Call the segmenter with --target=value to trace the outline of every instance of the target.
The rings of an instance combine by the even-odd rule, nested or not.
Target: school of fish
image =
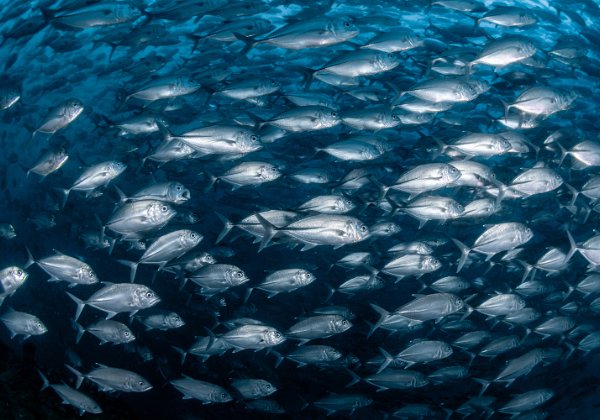
[[[600,4],[594,0],[538,1],[428,0],[372,2],[307,0],[37,0],[29,2],[7,1],[0,12],[1,53],[0,124],[2,207],[0,215],[0,339],[18,355],[25,343],[33,343],[40,398],[49,398],[66,415],[111,415],[114,401],[127,405],[131,418],[316,418],[333,415],[349,418],[593,418],[600,380],[597,374],[600,333],[600,159],[598,104],[600,89]]]

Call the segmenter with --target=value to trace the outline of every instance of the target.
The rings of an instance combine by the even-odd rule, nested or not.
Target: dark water
[[[76,418],[79,410],[62,402],[52,390],[41,391],[40,370],[55,384],[76,385],[66,363],[87,374],[97,363],[139,373],[154,386],[149,392],[105,392],[87,379],[79,389],[104,410],[97,418],[324,418],[320,400],[330,395],[354,395],[365,407],[338,407],[334,417],[387,418],[406,406],[417,411],[411,418],[509,417],[505,405],[516,395],[547,388],[550,399],[514,412],[526,418],[595,418],[598,414],[598,348],[585,349],[581,340],[599,331],[597,286],[588,295],[575,288],[587,276],[596,273],[597,198],[590,185],[600,167],[597,112],[600,4],[592,0],[528,2],[493,3],[408,1],[365,3],[351,1],[317,2],[205,2],[202,11],[197,2],[101,1],[5,1],[0,16],[3,109],[0,113],[0,221],[12,224],[16,238],[0,238],[0,268],[26,265],[28,248],[37,261],[58,251],[86,262],[102,282],[129,283],[129,269],[117,260],[136,261],[144,254],[107,227],[106,236],[117,241],[112,253],[86,246],[82,233],[99,233],[121,203],[113,184],[130,196],[154,182],[178,181],[190,191],[190,199],[170,206],[180,215],[140,238],[147,248],[159,237],[177,229],[192,229],[205,237],[193,251],[212,252],[217,262],[238,266],[250,281],[211,296],[203,296],[192,280],[186,283],[153,265],[139,265],[134,283],[150,287],[161,299],[156,308],[177,312],[186,323],[182,328],[148,331],[124,312],[113,318],[128,325],[137,338],[131,344],[101,345],[89,332],[76,344],[75,304],[65,291],[85,300],[102,286],[47,282],[48,275],[38,266],[27,267],[28,280],[1,304],[0,314],[13,309],[38,316],[49,331],[25,340],[0,326],[0,418]],[[344,356],[330,365],[299,367],[290,360],[277,361],[297,348],[299,342],[290,338],[270,349],[229,351],[206,360],[188,353],[184,364],[176,348],[188,350],[197,337],[213,335],[215,340],[228,331],[225,321],[246,317],[283,332],[321,307],[342,306],[356,315],[349,330],[309,342],[333,347]],[[297,211],[295,221],[318,214],[297,209],[310,198],[337,193],[355,205],[346,215],[371,229],[371,236],[349,239],[349,233],[331,228],[345,243],[316,239],[313,248],[300,251],[307,241],[293,237],[293,228],[263,220],[260,228],[280,230],[268,244],[236,226],[217,244],[224,217],[235,223],[266,210]],[[405,367],[426,377],[441,367],[467,367],[464,378],[382,391],[365,380],[378,371],[370,361],[385,352],[396,356],[415,340],[441,341],[453,347],[449,357]],[[450,275],[460,275],[469,288],[451,292],[461,299],[461,307],[424,321],[419,329],[393,332],[380,328],[368,335],[380,318],[372,303],[391,312],[414,299],[440,292],[424,286]],[[173,135],[212,125],[240,127],[256,135],[254,151],[208,153],[198,147],[183,159],[160,163],[149,157]],[[418,165],[466,160],[489,167],[495,181],[476,175],[476,185],[449,183],[410,198],[397,179]],[[458,81],[473,97],[425,102],[431,106],[448,103],[446,111],[410,112],[400,106],[418,97],[417,83],[432,79]],[[385,266],[397,256],[385,252],[394,245],[418,241],[428,244],[440,267],[430,270],[418,265],[400,281]],[[496,399],[470,412],[459,408],[483,389],[477,379],[493,381],[508,363],[538,348],[545,358],[510,384],[492,383],[483,394]],[[124,173],[87,194],[74,188],[63,207],[61,189],[70,188],[85,168],[111,159],[128,165]],[[255,287],[271,272],[288,268],[305,268],[317,278],[310,285],[270,298]],[[252,411],[232,385],[235,379],[265,379],[278,389],[268,398],[277,402],[280,414]],[[506,313],[489,317],[474,308],[496,294],[511,294],[539,316],[526,325],[503,320]],[[493,225],[512,222],[531,230],[533,237],[486,254],[476,247],[479,236]],[[233,401],[221,404],[187,399],[169,383],[183,375],[218,385],[230,392]],[[232,188],[225,172],[242,162],[264,162],[278,167],[278,179]],[[423,196],[451,198],[461,205],[458,216],[433,216],[422,228],[408,208]],[[373,51],[369,59],[343,58],[344,70],[327,61],[364,46],[375,36],[410,31],[409,41],[397,40],[392,55]],[[286,94],[305,93],[313,103],[334,107],[283,129],[273,116],[297,107]],[[492,153],[483,140],[475,151],[465,152],[457,141],[468,133],[518,133],[522,142]],[[194,81],[190,92],[163,93],[155,102],[134,95],[167,75]],[[519,194],[516,176],[533,167],[545,167],[561,180],[558,185],[536,184],[538,191]],[[68,162],[44,179],[33,173],[26,175],[45,151],[65,148]],[[349,295],[331,291],[352,277],[376,275],[384,282],[383,288]],[[38,129],[72,97],[85,107],[77,118],[31,136]],[[536,47],[528,57],[513,58],[524,51],[504,46],[500,64],[487,62],[484,48],[506,38]],[[477,354],[487,342],[514,333],[520,340],[516,347],[491,360]],[[138,114],[160,119],[169,128],[150,124],[142,134],[122,134],[117,124]],[[227,88],[244,79],[277,87],[263,95],[247,89],[243,100],[226,95]],[[489,215],[468,219],[462,207],[485,197],[498,207]],[[466,350],[454,342],[469,331],[490,331],[486,341]],[[369,252],[373,260],[350,268],[333,264],[351,252]],[[273,44],[271,29],[293,26],[292,49]],[[291,175],[308,168],[330,177],[326,183],[301,183]],[[545,337],[532,330],[559,316],[570,325]],[[359,134],[369,137],[343,149],[345,157],[322,149]],[[105,318],[106,313],[86,306],[78,322],[86,327]],[[521,93],[542,85],[549,90],[530,109]],[[536,266],[526,281],[538,280],[539,293],[518,290],[527,266]],[[108,22],[125,3],[142,10],[118,23]],[[460,252],[452,238],[474,248],[463,269],[457,274]],[[252,20],[253,30],[238,25],[227,41],[215,36],[224,26]],[[360,188],[349,188],[344,178],[356,168],[365,170]],[[538,260],[552,247],[568,258],[553,265]],[[375,237],[372,227],[381,222],[393,223],[400,231]],[[331,39],[332,33],[339,37],[318,49],[300,43]],[[241,147],[238,138],[220,139],[231,147]],[[504,116],[516,121],[511,128],[501,124]],[[569,243],[567,230],[576,238],[577,251]],[[364,380],[347,388],[354,374]],[[370,110],[378,110],[384,116],[373,119]],[[347,119],[359,111],[358,124]],[[368,120],[378,128],[362,127]]]

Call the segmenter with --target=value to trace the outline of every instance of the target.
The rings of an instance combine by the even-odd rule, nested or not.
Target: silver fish
[[[115,284],[108,284],[98,291],[94,293],[91,297],[84,301],[80,299],[68,292],[67,293],[77,305],[74,321],[77,321],[85,305],[87,305],[106,312],[106,319],[109,319],[121,312],[130,312],[132,316],[139,310],[151,307],[160,302],[160,298],[150,289],[146,286],[137,284],[121,283]]]
[[[134,372],[127,370],[98,364],[98,367],[85,374],[83,374],[71,366],[65,365],[77,377],[76,388],[80,387],[84,379],[88,379],[98,385],[101,391],[108,392],[118,391],[125,392],[145,392],[150,390],[154,387],[144,377]]]
[[[64,384],[50,384],[47,378],[40,372],[39,373],[44,383],[41,390],[51,387],[62,399],[64,404],[71,405],[79,411],[80,416],[87,412],[93,414],[99,414],[104,413],[98,403],[88,396]]]
[[[83,104],[78,100],[73,98],[67,100],[61,104],[53,108],[51,108],[41,124],[32,134],[32,139],[38,133],[48,134],[52,135],[58,131],[71,123],[83,112],[84,108]]]
[[[25,340],[33,335],[41,335],[47,332],[47,328],[39,318],[34,315],[28,313],[16,311],[9,307],[8,310],[0,316],[0,321],[2,321],[11,333],[11,339],[18,335],[23,335]]]
[[[194,379],[184,375],[183,378],[170,381],[170,382],[176,389],[182,393],[184,399],[191,398],[197,399],[204,404],[219,403],[225,403],[233,400],[229,393],[223,388],[217,385],[203,381]]]
[[[187,229],[183,229],[174,231],[161,236],[154,241],[151,245],[147,247],[144,253],[138,261],[134,262],[126,260],[117,260],[121,263],[131,268],[130,281],[133,283],[139,264],[152,264],[159,265],[159,271],[163,269],[166,264],[170,261],[180,257],[198,245],[202,241],[203,236],[194,231]]]

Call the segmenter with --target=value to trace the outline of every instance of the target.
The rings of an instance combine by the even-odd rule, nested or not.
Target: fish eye
[[[345,21],[347,22],[344,22],[344,26],[347,28],[351,27],[351,23],[349,21]]]
[[[176,186],[176,190],[179,191],[181,191],[182,187],[181,189],[181,186],[177,185],[179,186]]]
[[[241,272],[236,272],[236,277],[241,278],[243,277],[243,273]]]
[[[125,337],[129,337],[129,335],[130,335],[128,331],[125,331],[124,334]]]
[[[168,210],[167,206],[162,206],[161,209],[163,212],[167,212]]]
[[[280,338],[281,336],[282,335],[278,332],[276,332],[275,335],[276,338]]]
[[[76,108],[80,105],[76,102],[73,102],[72,105],[72,107]]]
[[[141,387],[142,385],[143,387],[144,383],[143,381],[139,381],[138,383]]]
[[[147,292],[146,295],[147,298],[150,298],[154,295],[150,292]]]
[[[267,384],[265,388],[268,390],[272,389],[271,388],[271,385],[269,384]]]
[[[259,138],[255,135],[253,135],[249,138],[253,141],[257,141],[258,139]]]
[[[18,276],[22,276],[23,275],[23,271],[21,270],[17,270],[17,274]]]
[[[364,225],[363,224],[360,228],[361,232],[365,232],[367,231],[367,227]]]
[[[345,326],[349,323],[345,320],[343,320],[342,323],[343,326]]]
[[[224,393],[222,393],[221,396],[224,400],[226,398],[226,394]]]
[[[331,114],[331,116],[335,118],[336,116],[337,118],[337,113],[334,111],[332,111]]]

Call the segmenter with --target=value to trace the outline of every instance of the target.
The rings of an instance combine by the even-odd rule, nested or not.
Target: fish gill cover
[[[600,193],[599,88],[600,5],[592,0],[498,2],[469,0],[353,1],[184,0],[146,1],[46,0],[4,1],[1,13],[1,100],[0,335],[2,346],[1,418],[60,418],[96,415],[107,418],[315,418],[330,415],[357,418],[598,418],[600,326],[600,236],[597,232]]]

